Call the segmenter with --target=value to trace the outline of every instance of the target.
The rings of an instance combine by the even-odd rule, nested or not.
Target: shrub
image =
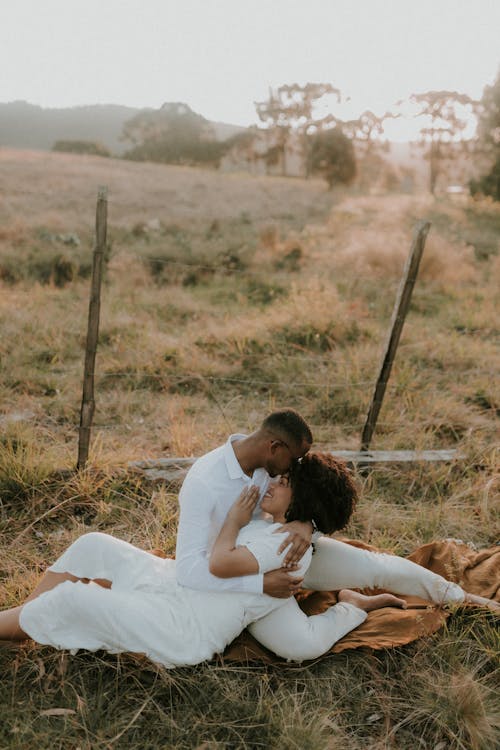
[[[58,152],[93,155],[105,157],[110,157],[111,153],[107,147],[98,142],[79,140],[57,140],[52,147],[52,151]]]
[[[488,174],[485,175],[477,180],[473,179],[469,182],[469,188],[472,196],[481,195],[492,197],[496,201],[500,201],[500,156],[499,156]]]
[[[47,480],[52,470],[52,466],[48,460],[46,451],[34,436],[13,431],[7,431],[6,435],[0,439],[0,498],[7,503],[25,500],[33,491],[40,488]]]
[[[331,189],[335,183],[350,184],[356,175],[356,163],[353,144],[338,127],[319,132],[312,140],[311,147],[311,163],[313,172],[322,174]]]
[[[61,252],[47,253],[34,249],[24,262],[20,263],[17,255],[7,255],[0,261],[0,279],[9,284],[15,284],[25,280],[36,281],[44,285],[51,283],[60,288],[65,286],[78,278],[88,278],[91,272],[91,260],[90,253],[88,258],[75,257]]]

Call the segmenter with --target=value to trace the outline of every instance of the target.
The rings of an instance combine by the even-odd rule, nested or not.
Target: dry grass
[[[318,448],[356,448],[414,223],[427,216],[434,222],[373,445],[383,449],[457,447],[463,457],[454,464],[382,466],[359,478],[363,497],[348,533],[403,555],[433,538],[457,537],[481,546],[496,542],[499,530],[498,427],[500,404],[493,380],[500,364],[498,316],[500,210],[492,204],[455,204],[419,196],[331,195],[319,182],[252,177],[83,157],[1,150],[1,189],[7,197],[0,209],[0,396],[0,543],[1,607],[16,604],[30,589],[45,566],[84,530],[106,530],[147,548],[174,550],[178,486],[151,486],[125,470],[126,461],[148,456],[197,455],[224,440],[228,432],[252,429],[265,412],[284,403],[297,407],[312,424]],[[376,654],[346,653],[304,669],[214,665],[168,672],[134,657],[82,654],[72,657],[32,645],[15,652],[0,648],[0,748],[168,748],[422,748],[490,750],[499,736],[493,689],[498,675],[498,637],[487,614],[466,612],[451,619],[448,630],[401,650]],[[108,183],[111,252],[104,283],[97,371],[97,410],[89,470],[80,474],[60,474],[75,461],[88,290],[85,267],[89,265],[96,186]],[[77,233],[80,246],[66,238]]]

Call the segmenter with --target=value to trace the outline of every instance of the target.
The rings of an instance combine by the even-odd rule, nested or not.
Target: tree
[[[500,156],[498,156],[490,171],[478,179],[472,179],[469,183],[469,187],[471,195],[483,195],[492,197],[496,201],[500,201]]]
[[[188,105],[181,103],[166,103],[157,110],[146,110],[142,111],[124,124],[122,139],[132,142],[133,147],[124,154],[125,158],[141,161],[150,161],[174,164],[206,164],[217,165],[224,150],[224,145],[216,140],[213,126],[205,118],[191,110]]]
[[[500,151],[500,69],[495,81],[492,85],[485,87],[482,98],[479,104],[478,123],[478,128],[477,132],[480,145],[486,150],[490,152],[493,157],[497,156]]]
[[[321,174],[327,180],[330,190],[336,183],[349,184],[356,175],[356,163],[353,142],[342,131],[339,125],[334,127],[324,130],[311,137],[311,164],[313,172]]]
[[[479,193],[490,196],[495,200],[500,201],[500,70],[493,84],[485,87],[479,107],[476,158],[479,163],[483,174],[479,179],[471,180],[469,184],[471,194],[475,195]]]
[[[98,142],[78,140],[57,140],[52,147],[52,151],[56,152],[60,152],[81,154],[94,155],[106,157],[110,157],[111,155],[110,151],[105,146]]]
[[[294,131],[298,134],[303,152],[305,176],[308,176],[310,170],[309,137],[313,132],[318,132],[326,125],[331,125],[335,118],[331,115],[318,119],[314,119],[314,109],[318,101],[326,95],[334,95],[339,102],[341,98],[341,92],[330,84],[326,83],[308,83],[303,86],[295,83],[288,85],[282,85],[276,91],[270,90],[268,99],[262,102],[255,102],[258,117],[267,127],[274,136],[274,144],[269,148],[268,157],[268,163],[281,163],[281,171],[283,175],[287,174],[286,154],[291,132]]]
[[[381,154],[388,149],[388,144],[382,140],[385,119],[397,117],[393,113],[387,112],[379,117],[369,110],[365,110],[358,118],[340,123],[343,133],[355,144],[358,180],[362,186],[366,187],[378,178],[384,166],[387,168],[387,164]]]
[[[417,106],[418,110],[415,116],[423,118],[425,123],[421,130],[421,145],[427,149],[426,155],[429,160],[430,169],[429,174],[429,191],[434,194],[438,177],[443,169],[443,163],[456,155],[458,148],[465,149],[467,145],[464,139],[464,133],[470,118],[474,113],[477,103],[467,95],[454,91],[429,91],[421,94],[414,94],[410,97],[410,101]]]
[[[384,120],[393,115],[387,113],[380,117],[376,116],[373,112],[366,110],[356,119],[343,122],[342,125],[343,132],[352,139],[360,142],[365,146],[364,150],[369,151],[373,148],[377,140],[383,133],[383,126]]]

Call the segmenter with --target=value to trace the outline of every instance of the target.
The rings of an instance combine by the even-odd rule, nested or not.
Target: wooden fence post
[[[85,357],[83,387],[79,433],[77,470],[83,469],[87,463],[89,450],[91,425],[95,408],[94,393],[94,375],[99,326],[100,304],[100,295],[104,254],[106,246],[107,224],[107,188],[102,186],[98,190],[96,213],[96,238],[93,256],[93,261],[86,347]]]
[[[368,412],[361,439],[361,451],[368,451],[370,442],[374,431],[380,410],[404,323],[410,304],[411,298],[426,240],[431,224],[425,221],[416,226],[413,240],[409,255],[406,262],[393,311],[388,338],[379,373]]]

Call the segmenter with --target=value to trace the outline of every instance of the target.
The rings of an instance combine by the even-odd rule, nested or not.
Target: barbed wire
[[[231,376],[215,375],[206,375],[195,372],[165,373],[152,372],[147,370],[125,370],[97,372],[95,376],[95,381],[117,378],[135,380],[143,378],[154,380],[182,380],[191,379],[248,383],[266,385],[283,385],[285,380],[262,380],[258,378],[239,378]],[[375,385],[375,377],[368,380],[338,383],[334,383],[311,381],[293,381],[289,384],[295,386],[308,385],[323,388],[352,388]],[[498,375],[498,369],[483,368],[457,369],[459,376],[476,375]],[[58,368],[46,374],[51,375],[70,375],[79,377],[83,375],[83,367],[73,368]],[[394,377],[391,381],[386,382],[388,387],[412,389],[417,387],[421,390],[422,382],[415,385],[406,382],[402,383],[394,382]],[[310,357],[311,362],[316,362],[315,357]],[[329,375],[335,379],[335,372]],[[247,354],[241,357],[246,358]],[[436,387],[436,391],[441,390]]]
[[[388,428],[407,427],[422,429],[427,429],[430,431],[447,427],[446,421],[437,419],[431,422],[425,421],[418,421],[411,419],[396,421],[377,421],[376,426],[376,430]],[[123,429],[130,430],[137,429],[150,423],[150,430],[162,429],[171,427],[171,423],[168,422],[152,423],[151,420],[144,419],[131,423],[93,423],[91,428],[108,429],[116,430]],[[319,425],[322,427],[332,425],[336,428],[347,428],[359,430],[365,426],[365,421],[361,422],[341,422],[332,418],[327,424]],[[492,427],[489,425],[474,425],[467,428],[466,432],[491,431]],[[64,425],[58,425],[69,427],[73,429],[79,429],[79,424],[73,423],[67,423]],[[450,425],[451,432],[460,432],[463,430],[454,430],[452,425]]]
[[[213,272],[220,271],[226,274],[248,274],[248,269],[233,267],[229,264],[228,265],[222,264],[211,264],[191,263],[184,261],[180,261],[176,259],[167,258],[162,256],[153,256],[136,254],[136,257],[143,261],[150,262],[158,262],[164,265],[173,265],[191,269],[211,271]]]
[[[294,381],[290,383],[286,383],[280,380],[264,380],[257,378],[239,378],[227,376],[221,376],[201,375],[196,373],[174,374],[159,374],[144,372],[137,373],[136,377],[134,373],[124,371],[116,373],[112,372],[108,373],[103,373],[99,378],[104,379],[108,377],[122,377],[126,378],[143,377],[160,381],[165,380],[181,381],[188,380],[192,381],[197,380],[202,381],[207,380],[213,382],[231,382],[249,385],[273,385],[294,387],[297,386],[311,386],[321,388],[329,388],[358,387],[369,385],[373,385],[373,380],[367,381],[359,381],[355,383],[330,384],[326,383],[321,384],[314,381]]]
[[[443,429],[448,429],[452,432],[460,433],[464,431],[461,426],[455,430],[453,424],[448,424],[445,418],[436,415],[431,419],[414,419],[409,416],[404,418],[380,420],[377,421],[377,430],[390,428],[409,427],[421,430],[436,431]],[[172,427],[172,421],[154,421],[154,417],[132,417],[128,420],[120,422],[96,421],[92,423],[91,429],[122,430],[130,431],[147,428],[153,431]],[[64,429],[79,430],[80,424],[70,419],[66,421],[45,415],[31,415],[30,418],[37,422],[50,423],[55,427]],[[366,424],[366,419],[340,420],[333,416],[327,420],[327,424],[332,425],[336,428],[344,428],[360,430]],[[471,424],[466,427],[465,433],[492,431],[493,424]],[[311,424],[311,426],[318,429],[325,427],[325,423]],[[344,404],[335,402],[335,406],[341,408]]]
[[[304,387],[311,388],[321,392],[337,391],[364,388],[371,392],[375,385],[375,379],[351,382],[328,382],[306,381],[267,380],[256,377],[240,378],[231,376],[203,375],[196,373],[154,373],[146,371],[116,371],[100,373],[96,375],[97,386],[105,380],[129,380],[133,390],[148,390],[146,383],[151,381],[177,384],[180,389],[184,384],[188,388],[198,383],[202,386],[204,382],[213,383],[234,383],[251,389],[261,387],[268,388],[274,386],[278,387],[282,390],[291,390]],[[437,387],[430,388],[421,383],[401,383],[388,381],[385,389],[398,390],[403,390],[408,393],[424,392],[428,395],[442,392],[441,388]],[[471,375],[496,375],[497,371],[493,369],[475,369],[460,371],[460,376]],[[69,371],[58,371],[57,375],[68,374],[82,376],[82,369]],[[349,401],[340,402],[335,404],[351,405]]]
[[[150,214],[156,211],[164,211],[169,206],[163,201],[170,198],[177,192],[167,188],[163,192],[155,187],[148,194],[143,206],[138,205],[136,200],[126,201],[116,197],[116,193],[109,189],[106,200],[108,206],[118,206],[129,210],[134,209],[143,216],[146,210]],[[238,213],[227,216],[215,216],[209,215],[199,216],[199,203],[194,203],[191,207],[197,211],[199,221],[211,222],[216,218],[220,221],[234,221],[245,219],[248,212],[244,207]],[[0,193],[10,197],[15,196],[40,197],[40,190],[18,189],[10,187],[6,188],[0,185]],[[97,190],[85,195],[80,194],[79,199],[88,203],[91,212],[95,212],[95,206],[97,199]],[[325,211],[334,206],[329,195],[324,189],[324,185],[318,185],[318,192],[325,201]],[[187,212],[181,216],[177,215],[171,219],[166,216],[166,221],[179,222],[189,219]],[[153,195],[158,197],[158,205],[152,209],[150,200]],[[296,186],[293,181],[288,181],[287,186],[295,193]],[[248,174],[252,178],[263,178],[274,177],[269,175],[258,175]],[[66,193],[60,192],[61,202],[66,202]],[[266,199],[273,195],[273,190],[266,190]],[[223,172],[214,172],[215,176],[228,174]],[[262,217],[262,220],[271,221],[273,217]],[[269,180],[265,180],[267,188],[272,186]],[[50,196],[52,200],[58,195],[53,192]],[[202,186],[209,191],[211,184]],[[169,166],[182,168],[182,165],[167,165]],[[132,163],[125,159],[123,163]],[[283,192],[281,183],[279,192]],[[314,188],[314,180],[310,183]]]
[[[294,381],[287,383],[282,380],[263,380],[259,378],[239,378],[230,376],[202,375],[195,373],[160,374],[156,373],[148,373],[147,371],[131,372],[124,371],[103,373],[97,379],[118,378],[143,378],[155,380],[170,380],[174,381],[193,380],[219,382],[231,382],[249,385],[273,385],[294,387],[299,386],[311,386],[321,389],[332,389],[355,388],[375,385],[375,379],[361,381],[337,383],[310,381]],[[417,385],[393,382],[388,381],[385,386],[392,388],[403,388],[407,390],[417,390]],[[496,374],[495,370],[475,370],[471,371],[460,371],[460,375],[469,374]],[[421,390],[421,384],[418,384],[418,390]],[[440,388],[433,389],[440,392]]]
[[[129,254],[143,262],[148,262],[152,261],[161,263],[165,265],[172,265],[191,270],[199,270],[213,272],[220,271],[227,275],[235,274],[248,275],[249,278],[256,278],[248,268],[239,268],[235,267],[230,264],[218,263],[209,264],[205,263],[196,263],[170,258],[163,256],[152,256],[140,254],[137,251]],[[403,342],[398,345],[398,350],[405,348],[405,349],[422,347],[429,348],[429,341],[418,341],[416,342]],[[32,296],[32,290],[19,289],[16,284],[16,288],[6,289],[6,292],[18,296]],[[248,357],[259,357],[263,355],[250,353],[245,355]],[[462,335],[469,332],[465,326],[464,330],[456,331]],[[398,286],[399,280],[394,280],[394,286]],[[358,361],[371,361],[371,358],[366,358]],[[471,328],[470,333],[476,333]],[[231,257],[230,250],[227,257]],[[449,334],[449,331],[443,333]]]
[[[329,354],[312,351],[310,354],[304,354],[290,353],[290,349],[296,348],[302,350],[308,348],[293,343],[285,342],[288,349],[287,351],[271,350],[264,350],[260,352],[250,352],[233,350],[229,349],[218,353],[219,358],[223,357],[227,360],[251,359],[260,361],[270,357],[296,361],[305,361],[315,363],[334,364],[338,366],[357,366],[362,364],[379,365],[381,357],[380,349],[372,356],[361,357],[349,355],[343,357],[343,351],[336,348],[331,350]],[[425,340],[418,342],[399,343],[398,351],[402,349],[414,349],[420,347],[424,348],[427,356],[432,356],[432,351],[429,351],[429,343]],[[496,369],[470,368],[460,370],[460,374],[478,373],[493,374],[498,373]],[[58,373],[69,374],[81,372],[81,367],[73,369],[68,368],[62,369],[58,368]],[[400,367],[409,363],[395,360],[394,367]],[[453,368],[460,367],[460,363],[453,362]],[[223,346],[225,341],[214,342]],[[439,356],[438,350],[435,356]],[[97,377],[103,377],[102,373]],[[447,354],[451,353],[448,348]]]

